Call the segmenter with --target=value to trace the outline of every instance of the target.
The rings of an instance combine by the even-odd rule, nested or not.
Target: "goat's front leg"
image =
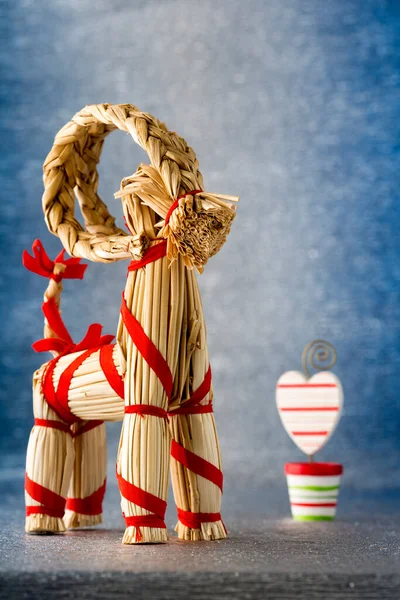
[[[118,339],[127,361],[125,380],[125,410],[117,462],[117,475],[121,496],[121,506],[126,525],[123,542],[127,544],[166,542],[168,537],[164,519],[168,489],[170,440],[166,413],[172,378],[166,360],[166,326],[161,323],[163,310],[160,306],[163,283],[168,302],[168,279],[164,280],[161,275],[161,260],[156,263],[147,265],[145,270],[130,273],[122,304]],[[168,306],[165,311],[168,316]]]
[[[220,512],[222,496],[222,474],[218,440],[215,425],[214,414],[177,415],[172,418],[171,425],[173,436],[171,451],[171,469],[174,495],[178,513],[178,522],[175,529],[180,539],[195,541],[200,540],[215,540],[225,538],[227,534]]]
[[[168,473],[169,467],[167,459],[170,447],[170,438],[164,420],[154,416],[146,415],[142,417],[138,414],[126,414],[123,423],[119,447],[117,463],[117,477],[121,495],[121,507],[126,525],[123,541],[125,544],[148,543],[161,543],[167,541],[168,535],[164,519],[168,488]]]
[[[222,477],[220,452],[212,405],[213,394],[206,337],[206,330],[198,286],[193,272],[189,270],[186,274],[186,308],[190,331],[186,338],[186,352],[181,352],[180,361],[180,372],[185,374],[185,379],[181,383],[181,403],[176,410],[171,412],[170,424],[173,439],[171,449],[171,470],[175,501],[178,511],[178,522],[176,528],[179,538],[187,540],[210,540],[226,538],[226,530],[220,515],[222,492]]]

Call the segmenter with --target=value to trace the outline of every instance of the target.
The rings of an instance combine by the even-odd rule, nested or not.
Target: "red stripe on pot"
[[[291,506],[306,507],[336,507],[337,505],[337,503],[336,502],[328,503],[299,503],[291,502]]]
[[[288,475],[334,476],[342,475],[343,471],[343,466],[338,463],[285,463],[285,473]]]

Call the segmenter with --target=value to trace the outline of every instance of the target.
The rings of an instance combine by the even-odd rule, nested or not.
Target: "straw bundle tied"
[[[42,488],[49,489],[60,498],[66,498],[74,462],[73,438],[64,431],[54,428],[41,427],[34,425],[29,440],[27,451],[25,493],[25,499],[27,510],[25,529],[27,533],[45,533],[49,531],[56,533],[65,531],[65,526],[63,520],[64,509],[63,502],[59,501],[44,515],[41,509],[43,502],[43,496],[40,492]],[[41,391],[43,368],[35,372],[33,382],[33,407],[35,420],[61,422],[54,411],[48,405]],[[48,474],[51,473],[51,481]]]
[[[113,390],[101,365],[100,358],[100,348],[88,356],[81,365],[74,372],[68,391],[68,406],[72,413],[81,420],[96,420],[119,421],[123,420],[124,410],[123,399]],[[61,376],[66,370],[82,353],[78,352],[61,357],[54,370],[53,379],[56,389],[59,384]],[[124,361],[118,345],[114,344],[112,348],[112,358],[121,379],[125,372]]]
[[[188,336],[189,343],[181,346],[187,350],[179,362],[180,369],[177,379],[180,383],[179,397],[184,400],[176,407],[185,406],[185,399],[190,397],[193,391],[199,388],[209,368],[208,352],[206,342],[206,331],[198,286],[193,272],[187,270],[185,274],[187,292],[184,317],[189,325]],[[171,467],[174,494],[177,507],[186,512],[204,514],[218,514],[220,509],[222,489],[207,479],[193,472],[173,457]],[[214,416],[211,412],[203,414],[178,414],[169,420],[174,442],[206,460],[221,470],[221,460]],[[186,540],[219,539],[226,536],[225,528],[221,519],[214,522],[202,522],[200,528],[186,526],[181,519],[175,527],[179,537]],[[204,405],[211,405],[213,398],[213,392],[211,386],[209,392],[203,399]],[[171,407],[171,416],[175,412]]]
[[[236,202],[237,198],[220,194],[208,193],[198,190],[194,193],[184,194],[171,205],[171,199],[166,193],[162,179],[157,170],[150,166],[142,164],[134,175],[122,180],[121,187],[114,197],[124,197],[129,194],[134,194],[141,200],[142,204],[150,207],[159,215],[163,217],[163,221],[157,223],[155,227],[161,227],[160,236],[167,239],[167,256],[170,261],[175,261],[181,254],[185,266],[190,269],[196,267],[201,274],[209,258],[218,252],[225,242],[235,215],[235,206],[227,201]]]
[[[44,166],[45,191],[43,201],[46,222],[72,256],[105,263],[130,258],[115,345],[105,336],[100,336],[99,326],[92,324],[82,342],[74,344],[60,322],[59,307],[62,277],[68,273],[66,265],[47,264],[48,290],[43,307],[46,319],[45,338],[36,349],[51,349],[55,358],[37,373],[34,395],[35,425],[29,443],[27,465],[27,510],[32,512],[27,517],[26,531],[63,531],[63,504],[69,486],[64,522],[69,528],[101,522],[101,501],[104,494],[106,464],[105,421],[123,420],[117,463],[117,477],[121,495],[121,506],[126,525],[123,543],[166,542],[167,534],[164,519],[168,489],[168,475],[170,466],[178,519],[176,530],[181,540],[220,539],[227,535],[220,514],[222,487],[221,459],[212,407],[213,395],[203,312],[194,267],[201,273],[207,261],[223,246],[235,215],[236,197],[204,192],[196,156],[186,142],[153,117],[130,105],[93,105],[81,110],[58,134]],[[152,165],[140,165],[135,174],[123,179],[116,197],[121,198],[128,235],[121,231],[97,194],[97,165],[105,136],[116,127],[128,132],[147,151]],[[74,193],[79,203],[85,223],[85,230],[74,217]],[[51,441],[54,453],[47,452]]]

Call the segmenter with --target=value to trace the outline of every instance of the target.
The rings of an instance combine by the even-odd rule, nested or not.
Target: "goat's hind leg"
[[[101,421],[81,421],[71,427],[75,452],[74,466],[67,499],[64,521],[66,528],[74,528],[92,526],[102,523],[102,505],[105,491],[107,470],[107,448],[105,423]]]
[[[43,396],[41,389],[42,368],[34,374],[33,387],[33,403],[35,423],[30,435],[27,452],[25,488],[26,516],[26,522],[25,529],[27,533],[56,533],[65,531],[63,520],[65,501],[73,467],[74,451],[72,439],[69,427],[59,418],[49,406]]]

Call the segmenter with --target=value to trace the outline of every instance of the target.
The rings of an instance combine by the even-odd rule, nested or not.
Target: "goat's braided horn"
[[[56,135],[53,146],[44,163],[44,193],[42,201],[46,223],[50,231],[59,237],[64,247],[70,255],[84,258],[97,262],[112,262],[130,256],[123,249],[132,238],[116,226],[114,217],[110,214],[106,205],[97,194],[98,180],[97,166],[105,137],[113,130],[118,129],[130,133],[134,140],[147,152],[152,166],[158,171],[171,198],[175,198],[191,189],[202,188],[202,177],[198,169],[198,162],[194,152],[181,137],[167,129],[165,125],[148,113],[144,113],[131,104],[114,105],[99,104],[87,106],[76,114]],[[85,230],[75,217],[75,195],[78,200],[85,224]]]

